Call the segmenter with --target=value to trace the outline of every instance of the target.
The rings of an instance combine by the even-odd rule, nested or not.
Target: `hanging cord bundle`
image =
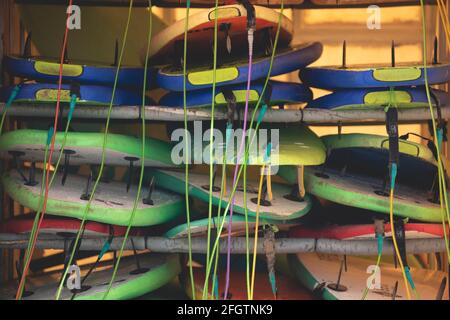
[[[284,0],[281,0],[280,5],[280,9],[277,29],[274,43],[270,60],[268,72],[262,91],[253,111],[251,120],[249,128],[252,128],[257,115],[255,130],[250,140],[250,143],[246,147],[245,157],[244,160],[244,164],[248,162],[249,146],[252,144],[264,116],[267,110],[268,106],[264,103],[259,111],[259,107],[264,97],[264,94],[268,84],[270,78],[279,37],[281,24],[281,20],[283,15],[284,5]],[[218,230],[217,236],[212,249],[212,255],[214,255],[218,248],[220,237],[224,226],[228,211],[230,207],[230,203],[229,201],[224,211],[223,218],[220,223]],[[206,271],[206,278],[208,278],[210,274],[212,265],[212,261],[207,260]],[[238,184],[233,184],[230,196],[231,197],[235,196],[234,195]],[[243,170],[244,166],[241,166],[236,180],[239,181],[240,176]],[[250,270],[247,266],[247,272]],[[206,287],[205,285],[204,290],[207,290]],[[247,278],[249,277],[247,274]],[[247,283],[249,284],[249,280]]]
[[[390,100],[389,105],[385,108],[386,116],[386,127],[389,138],[389,166],[388,164],[390,180],[389,202],[390,224],[392,232],[392,236],[396,257],[398,260],[401,267],[406,293],[409,301],[411,298],[408,282],[413,288],[414,286],[411,276],[410,276],[408,267],[404,265],[402,257],[400,253],[395,232],[394,217],[394,193],[397,170],[399,159],[399,148],[398,125],[398,118],[397,105],[394,99],[393,90],[392,86],[390,89]]]
[[[123,37],[123,41],[116,70],[112,93],[107,115],[103,140],[100,167],[98,174],[82,216],[80,227],[74,242],[74,246],[68,262],[68,267],[64,269],[63,275],[54,299],[59,300],[68,271],[68,270],[71,265],[76,252],[76,249],[82,236],[87,217],[99,183],[103,173],[105,163],[106,151],[106,147],[109,127],[113,105],[121,66],[126,45],[133,4],[133,0],[130,0],[127,19]]]
[[[145,156],[146,134],[146,124],[145,109],[146,99],[147,77],[148,64],[151,40],[152,36],[152,4],[150,0],[148,2],[149,19],[148,24],[148,33],[146,55],[144,69],[143,86],[142,93],[141,116],[142,141],[141,148],[141,166],[137,192],[132,211],[129,220],[126,232],[122,242],[122,244],[117,257],[117,260],[114,266],[113,274],[111,278],[106,291],[103,296],[103,301],[107,298],[115,279],[120,263],[123,254],[124,248],[128,238],[134,219],[138,204],[140,199],[141,193],[144,174],[145,164]]]
[[[3,130],[4,123],[7,113],[8,110],[20,91],[21,87],[20,83],[19,85],[16,85],[11,92],[10,96],[9,96],[7,101],[4,107],[3,112],[1,117],[0,128],[0,134],[2,134]]]
[[[27,260],[25,263],[18,289],[16,295],[16,300],[20,300],[22,296],[29,267],[30,262],[34,252],[37,238],[46,210],[49,188],[49,171],[47,167],[51,161],[54,151],[54,147],[58,124],[62,87],[63,73],[63,69],[65,57],[65,54],[67,46],[69,29],[67,25],[67,21],[70,16],[70,11],[69,9],[65,21],[65,29],[63,43],[60,56],[59,74],[58,83],[57,98],[55,110],[55,115],[52,136],[49,135],[51,140],[48,155],[48,161],[46,155],[44,162],[46,166],[45,175],[45,181],[44,196],[42,208],[42,213],[40,216],[36,226],[36,231],[32,237],[30,237],[30,247],[27,256]],[[69,0],[69,7],[72,6],[72,0]]]
[[[244,110],[243,129],[239,150],[237,155],[233,179],[233,185],[238,183],[237,176],[240,161],[244,148],[246,137],[247,124],[249,99],[252,71],[253,51],[254,33],[256,26],[254,7],[247,3],[246,7],[247,11],[247,21],[248,43],[248,74],[246,92],[245,106]],[[227,299],[229,287],[231,263],[231,245],[232,223],[234,202],[235,202],[234,195],[231,198],[231,204],[229,217],[227,243],[228,245],[227,256],[227,261],[225,285],[225,290],[224,299]],[[247,163],[244,163],[243,166],[246,167]]]
[[[446,38],[448,44],[450,44],[450,26],[447,12],[448,8],[448,3],[443,0],[437,0],[438,9],[441,20]]]
[[[373,276],[376,272],[380,272],[380,266],[382,254],[384,237],[384,221],[382,220],[377,220],[377,218],[374,222],[375,235],[377,242],[377,258],[375,268],[372,274]],[[363,293],[362,300],[365,300],[367,296],[369,291],[369,287],[366,287]]]
[[[427,48],[427,36],[426,34],[427,30],[426,23],[425,8],[423,0],[420,0],[422,20],[422,47],[424,76],[426,93],[430,112],[433,131],[433,137],[435,142],[438,170],[438,176],[439,194],[442,216],[442,223],[448,260],[450,261],[450,250],[447,231],[448,230],[445,219],[450,227],[450,216],[446,184],[446,176],[441,157],[441,150],[442,128],[438,129],[434,113],[430,87],[428,79]],[[441,15],[444,29],[450,30],[448,19],[444,9]],[[447,35],[447,45],[450,45],[450,39]]]
[[[216,81],[217,57],[217,44],[218,18],[217,14],[218,10],[218,0],[215,0],[214,15],[214,29],[213,52],[213,68],[212,79],[213,77],[212,90],[211,117],[210,124],[210,137],[209,160],[210,161],[209,168],[209,194],[208,211],[207,242],[208,244],[206,256],[206,260],[209,261],[211,255],[210,250],[211,232],[212,210],[213,177],[214,173],[214,163],[213,159],[214,155],[213,141],[214,135],[214,117],[215,103]],[[202,299],[205,300],[208,298],[208,288],[209,277],[205,277],[205,285],[203,291]]]
[[[271,150],[272,146],[271,143],[268,143],[265,155],[264,156],[264,163],[261,169],[260,179],[258,189],[257,203],[256,212],[254,234],[254,248],[252,266],[252,271],[250,289],[250,295],[249,300],[253,300],[254,292],[254,287],[256,271],[256,265],[257,251],[259,228],[259,219],[261,199],[262,194],[264,177],[270,175],[270,170],[265,171],[266,166],[270,166],[270,162]]]
[[[221,209],[223,198],[226,193],[226,172],[228,149],[229,144],[232,134],[233,127],[231,118],[227,124],[226,131],[225,150],[223,155],[222,176],[221,187],[221,191],[218,205],[217,216],[217,220],[215,221],[220,221],[221,213]],[[219,294],[218,290],[219,288],[218,276],[217,274],[218,270],[219,254],[220,256],[218,249],[215,254],[215,259],[214,270],[212,276],[212,280],[213,282],[211,290],[211,296],[218,300]],[[217,234],[217,226],[215,226],[216,232]]]
[[[186,5],[185,27],[184,34],[183,62],[183,103],[184,121],[184,125],[185,155],[185,196],[186,216],[188,232],[188,246],[189,248],[188,257],[189,279],[190,277],[192,299],[196,300],[195,290],[195,286],[193,273],[192,258],[192,245],[190,225],[190,214],[189,191],[189,166],[190,152],[191,146],[189,143],[187,135],[188,131],[187,110],[187,96],[186,83],[187,55],[189,15],[190,7],[190,0],[187,0]]]

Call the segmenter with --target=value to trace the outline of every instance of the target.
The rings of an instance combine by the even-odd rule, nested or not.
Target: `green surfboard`
[[[260,128],[258,132],[254,135],[254,130],[246,132],[250,140],[249,150],[248,165],[258,165],[269,164],[273,166],[298,165],[298,166],[321,165],[326,159],[325,147],[319,137],[305,125],[299,125],[301,126],[276,128]],[[244,152],[241,153],[241,158],[237,159],[241,145],[242,137],[242,130],[234,130],[231,135],[223,134],[228,141],[227,145],[216,141],[215,143],[220,144],[223,148],[217,148],[220,152],[214,152],[214,163],[219,164],[244,164]],[[202,156],[199,152],[204,150],[197,150],[194,148],[195,159]],[[268,148],[269,142],[271,145],[270,151]]]
[[[307,194],[302,201],[298,200],[289,200],[287,196],[291,194],[291,188],[287,185],[272,183],[273,199],[269,205],[261,205],[259,214],[262,222],[266,220],[272,222],[277,221],[278,223],[299,218],[308,213],[312,205],[311,199]],[[185,194],[185,173],[181,172],[161,170],[153,170],[152,174],[155,178],[156,185],[162,188],[181,194]],[[209,175],[189,173],[189,195],[204,202],[209,203]],[[248,216],[256,217],[257,201],[257,182],[247,181],[247,202]],[[239,186],[234,195],[235,204],[233,208],[234,212],[241,214],[245,214],[244,203],[244,192]],[[212,204],[219,207],[221,192],[220,188],[213,188],[212,197]],[[229,201],[232,187],[230,182],[227,186],[226,195],[222,198],[221,207],[226,208]]]
[[[387,137],[365,134],[347,134],[343,135],[324,136],[323,140],[328,150],[329,155],[324,165],[305,168],[305,187],[307,192],[321,198],[344,205],[389,214],[389,199],[386,178],[388,171],[388,142]],[[440,204],[433,200],[432,190],[433,180],[437,172],[436,161],[431,150],[422,145],[407,141],[400,140],[399,145],[400,156],[397,179],[395,187],[394,210],[394,215],[430,222],[438,222],[442,220]],[[292,183],[296,180],[295,168],[291,167],[280,167],[279,176]]]
[[[42,162],[44,158],[45,145],[47,141],[48,132],[44,130],[25,129],[8,132],[0,136],[0,156],[4,158],[11,157],[12,153],[18,154],[21,160]],[[76,165],[85,164],[100,164],[104,137],[104,133],[84,132],[68,132],[67,137],[66,144],[64,149],[66,154],[70,154],[70,164]],[[128,166],[131,160],[136,166],[140,165],[140,161],[142,145],[141,139],[129,136],[109,133],[107,137],[107,141],[105,149],[105,164],[112,165]],[[146,138],[145,161],[145,166],[166,167],[174,167],[171,158],[171,145],[163,141],[151,138]],[[52,161],[57,161],[64,138],[64,133],[60,132],[56,135],[55,144],[55,151],[53,155]]]
[[[137,192],[137,186],[131,186],[127,193],[126,184],[121,182],[100,182],[96,191],[89,211],[87,215],[87,220],[116,225],[128,226]],[[133,221],[132,226],[147,226],[160,224],[172,220],[184,212],[184,200],[180,196],[173,193],[156,189],[152,191],[151,198],[154,204],[146,204],[143,200],[148,198],[148,188],[143,187]],[[85,194],[87,182],[87,178],[82,176],[69,174],[64,185],[54,185],[49,191],[46,213],[54,215],[82,219],[87,201],[81,199]],[[16,169],[5,174],[2,179],[4,190],[16,201],[22,205],[36,211],[39,209],[42,172],[36,173],[36,185],[27,185]],[[57,174],[55,181],[61,181],[62,174]]]
[[[133,299],[158,289],[168,283],[180,273],[181,269],[178,255],[168,255],[152,253],[138,254],[140,270],[137,266],[135,256],[122,257],[115,280],[107,297],[108,300],[120,300]],[[112,275],[113,264],[111,260],[99,264],[97,268],[91,273],[82,286],[81,292],[75,294],[64,285],[60,299],[65,300],[75,299],[76,300],[102,300]],[[54,300],[61,277],[62,270],[52,272],[28,276],[26,284],[26,293],[23,297],[23,300]],[[17,288],[17,282],[14,282],[0,288],[0,299],[14,299]],[[92,265],[85,265],[80,268],[82,279]]]
[[[347,256],[346,261],[346,271],[342,273],[338,288],[336,284],[342,261],[342,257],[334,255],[311,253],[303,253],[288,256],[289,263],[292,271],[300,282],[302,284],[311,291],[315,293],[319,298],[327,300],[361,300],[369,278],[368,267],[375,263],[376,257],[370,260],[362,257]],[[380,288],[369,289],[366,300],[392,300],[395,291],[395,300],[407,300],[405,288],[403,281],[401,269],[388,262],[383,262],[383,256],[380,268]],[[436,300],[440,295],[439,290],[441,285],[446,279],[446,273],[432,270],[411,268],[410,271],[421,300]],[[448,290],[444,289],[442,300],[448,300]],[[397,289],[395,289],[397,281],[398,283]]]
[[[190,221],[190,232],[192,237],[207,235],[209,218],[204,218],[198,220]],[[233,216],[232,227],[232,236],[240,236],[245,235],[246,229],[246,221],[244,216],[240,215]],[[295,220],[284,221],[279,221],[268,219],[261,219],[259,226],[261,227],[267,224],[275,224],[279,230],[285,231],[294,226],[299,224],[299,222]],[[189,229],[187,223],[184,223],[173,228],[166,232],[165,236],[169,238],[184,238],[188,236]],[[218,229],[223,221],[223,216],[219,218],[216,216],[211,218],[211,229]],[[248,228],[250,234],[254,234],[254,231],[256,219],[253,217],[248,217]],[[229,223],[229,216],[225,217],[224,226],[222,230],[222,236],[226,235],[227,233]]]

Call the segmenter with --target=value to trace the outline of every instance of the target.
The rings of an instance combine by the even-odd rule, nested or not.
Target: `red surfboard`
[[[310,228],[303,226],[297,226],[290,229],[289,233],[290,237],[301,238],[320,238],[331,239],[346,240],[370,238],[375,238],[375,226],[372,224],[360,225],[352,225],[340,226],[338,225],[321,228]],[[405,235],[407,239],[428,238],[440,238],[444,237],[443,226],[440,224],[416,223],[407,223],[405,226]],[[392,236],[390,223],[386,223],[384,226],[385,230],[385,236]]]
[[[81,221],[76,219],[54,218],[46,217],[41,224],[40,231],[41,234],[50,234],[59,235],[76,234],[80,227]],[[122,226],[110,225],[89,221],[85,223],[85,236],[108,236],[111,234],[115,236],[124,236],[127,228],[128,227]],[[19,217],[7,221],[1,224],[0,225],[0,233],[30,233],[33,227],[34,217]],[[133,228],[131,234],[136,235],[141,232],[139,229]]]
[[[247,52],[248,48],[247,31],[247,12],[244,6],[237,4],[218,7],[217,12],[218,33],[217,38],[218,56],[226,56],[241,57],[243,52]],[[203,57],[212,57],[212,45],[214,37],[215,17],[215,8],[209,8],[189,16],[187,56],[202,61]],[[153,64],[173,63],[174,59],[181,58],[184,46],[185,19],[181,19],[172,24],[154,36],[151,44],[149,61]],[[256,28],[254,36],[254,53],[266,49],[268,44],[274,41],[279,19],[279,13],[272,9],[260,6],[254,6],[255,12]],[[291,42],[293,34],[293,26],[292,21],[283,15],[281,21],[278,48],[286,47]]]

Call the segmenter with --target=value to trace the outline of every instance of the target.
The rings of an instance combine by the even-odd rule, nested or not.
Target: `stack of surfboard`
[[[89,210],[86,214],[85,209],[92,192],[92,186],[96,179],[95,168],[102,160],[103,133],[68,132],[66,138],[63,132],[59,132],[56,137],[52,164],[61,163],[58,172],[50,171],[50,184],[45,218],[41,227],[41,233],[48,233],[73,239],[80,228],[80,221],[84,216],[87,221],[83,237],[108,236],[124,236],[127,226],[142,227],[157,225],[167,222],[179,216],[184,210],[184,199],[173,193],[155,188],[151,182],[146,181],[141,192],[133,221],[131,217],[137,193],[135,166],[141,166],[141,141],[134,137],[115,134],[109,134],[105,148],[105,166],[128,167],[128,177],[122,181],[100,179]],[[45,180],[38,164],[43,162],[48,136],[47,131],[24,129],[5,133],[0,138],[0,154],[2,158],[14,160],[15,168],[3,174],[2,181],[4,190],[18,203],[34,211],[41,210],[42,184]],[[180,270],[179,260],[176,255],[160,255],[145,253],[135,253],[138,257],[128,257],[120,264],[117,278],[107,299],[125,299],[137,297],[160,287],[177,275]],[[64,287],[62,298],[91,299],[101,298],[111,275],[111,268],[114,264],[114,262],[104,262],[90,271],[92,265],[85,265],[81,271],[82,275],[90,274],[84,282],[86,289],[75,293]],[[27,299],[52,299],[55,293],[61,274],[57,272],[51,275],[37,273],[32,275],[27,282]],[[167,167],[173,166],[170,156],[171,146],[165,142],[149,138],[146,142],[146,156],[144,161],[146,166]],[[30,233],[33,226],[33,218],[24,219],[13,219],[2,226],[1,233]],[[12,293],[17,287],[17,283],[0,290],[0,295],[5,298],[14,298]],[[87,176],[72,172],[75,166],[91,167],[91,173]],[[132,229],[131,235],[142,234],[142,230]],[[65,139],[65,149],[61,149]],[[45,278],[45,287],[41,285]]]
[[[55,58],[31,56],[31,32],[26,41],[23,55],[9,55],[4,57],[3,62],[4,69],[10,76],[22,78],[19,91],[15,96],[14,103],[49,103],[57,101],[58,93],[58,83],[60,71],[60,61]],[[116,44],[116,54],[112,64],[93,62],[76,61],[68,60],[66,51],[62,68],[63,81],[60,102],[68,103],[74,94],[78,105],[109,105],[112,99],[113,89],[118,61]],[[144,67],[121,66],[118,76],[117,87],[114,93],[113,105],[140,105],[142,101],[142,89],[144,74]],[[14,90],[14,86],[1,88],[0,93],[0,101],[7,101]],[[154,79],[154,69],[149,69],[147,73],[148,83],[152,83]]]
[[[235,4],[218,7],[216,14],[214,8],[203,10],[190,16],[187,34],[186,61],[184,61],[184,41],[185,19],[181,19],[155,35],[152,42],[149,63],[158,66],[156,81],[158,86],[169,91],[159,99],[159,105],[173,107],[183,107],[183,92],[184,88],[183,75],[183,67],[186,63],[186,73],[187,107],[206,107],[212,104],[211,89],[214,82],[216,86],[214,101],[217,106],[226,106],[232,100],[238,105],[246,103],[246,83],[249,76],[251,80],[249,99],[250,106],[256,104],[262,93],[264,81],[268,73],[279,19],[279,13],[269,8],[253,5],[254,11],[255,25],[253,51],[253,63],[250,69],[248,62],[249,58],[247,34],[247,10],[243,5]],[[276,76],[297,70],[310,64],[319,58],[322,52],[322,45],[318,43],[309,43],[298,45],[290,45],[293,32],[293,23],[286,17],[282,15],[278,41],[270,76]],[[264,102],[270,105],[280,105],[309,102],[313,97],[309,88],[301,84],[275,81],[271,81],[264,95]],[[217,69],[214,76],[213,50],[215,18],[217,16],[218,31],[217,38]]]
[[[320,216],[320,226],[309,227],[305,226],[291,229],[290,236],[304,238],[327,238],[344,240],[359,239],[375,239],[375,225],[371,222],[375,218],[385,221],[384,229],[385,237],[390,238],[391,234],[389,222],[389,185],[386,181],[388,161],[388,137],[365,134],[342,134],[321,137],[327,149],[327,159],[322,166],[305,168],[305,186],[307,191],[320,199],[341,205],[338,209],[328,209],[329,215],[333,215],[332,223],[325,227],[327,220]],[[395,227],[403,230],[404,239],[443,237],[441,208],[436,195],[437,163],[432,151],[427,147],[401,138],[399,145],[400,155],[394,202]],[[338,290],[332,286],[338,278],[340,260],[335,256],[327,256],[316,254],[299,254],[290,258],[291,265],[301,282],[327,299],[360,299],[366,287],[366,268],[374,263],[376,259],[371,260],[355,258],[347,259],[347,271],[342,273],[341,280],[346,290]],[[367,299],[406,299],[405,288],[399,285],[396,289],[396,282],[402,283],[402,276],[400,268],[394,268],[392,263],[386,263],[381,266],[381,290],[370,290]],[[446,286],[447,274],[437,271],[412,269],[412,274],[422,298],[433,299],[446,297],[438,294],[442,281]],[[294,168],[281,168],[279,174],[288,181],[293,182],[295,173]],[[356,212],[351,219],[346,218],[346,211]],[[433,285],[421,282],[423,278],[432,279]],[[410,223],[403,225],[403,221],[406,217]],[[363,210],[350,210],[351,207]],[[391,295],[396,290],[396,297]]]
[[[300,70],[299,76],[303,83],[312,87],[334,91],[311,102],[306,107],[332,110],[379,109],[389,106],[400,108],[428,107],[429,103],[425,87],[426,83],[430,85],[445,83],[450,80],[450,63],[438,63],[436,53],[433,63],[425,67],[420,63],[395,63],[395,54],[393,53],[393,62],[389,65],[361,65],[347,66],[344,61],[343,66],[309,67]],[[446,92],[436,89],[431,89],[431,103],[434,107],[448,105],[450,98]]]

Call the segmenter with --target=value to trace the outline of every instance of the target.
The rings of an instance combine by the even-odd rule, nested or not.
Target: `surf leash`
[[[0,135],[1,135],[3,131],[3,127],[7,112],[13,102],[16,98],[20,91],[21,87],[21,85],[19,84],[15,86],[11,92],[10,96],[9,96],[7,101],[5,104],[2,114],[0,125]]]
[[[61,47],[60,59],[59,72],[57,96],[53,129],[49,150],[47,163],[50,164],[53,155],[55,140],[57,132],[59,113],[61,98],[63,75],[63,70],[67,46],[69,29],[67,23],[72,11],[68,10],[65,22],[65,29],[62,48]],[[45,214],[47,204],[49,188],[49,174],[50,170],[46,170],[45,175],[45,186],[42,213],[37,224],[37,229],[30,243],[31,245],[27,261],[25,262],[23,271],[18,290],[16,294],[16,300],[20,300],[22,296],[29,267],[30,262],[34,252],[38,234]],[[72,7],[72,0],[69,0],[69,7]]]
[[[380,270],[380,266],[382,254],[384,237],[385,232],[384,228],[384,224],[383,220],[379,220],[377,219],[374,221],[375,237],[377,241],[377,257],[375,269],[372,273],[372,275],[373,275],[378,272],[382,272]],[[369,287],[367,285],[363,293],[361,300],[365,300],[367,296],[369,291]]]
[[[101,161],[99,171],[94,184],[87,203],[83,213],[79,229],[76,236],[74,248],[72,251],[67,268],[65,268],[61,282],[56,293],[55,299],[59,300],[61,295],[65,279],[69,268],[72,263],[75,254],[75,250],[82,235],[88,214],[97,188],[102,176],[105,164],[106,148],[109,127],[113,105],[121,66],[125,49],[131,17],[132,9],[134,0],[130,0],[126,24],[123,37],[123,40],[117,65],[111,98],[106,119],[104,136],[102,146]]]
[[[146,54],[144,66],[143,86],[142,93],[141,116],[141,133],[142,137],[141,148],[141,164],[140,173],[136,197],[134,202],[132,211],[129,220],[126,232],[115,264],[112,276],[110,280],[106,291],[103,296],[103,300],[107,299],[109,293],[115,280],[116,276],[127,240],[132,226],[137,209],[140,200],[145,168],[145,157],[146,135],[146,122],[145,111],[146,99],[147,77],[148,64],[150,48],[152,36],[152,5],[151,0],[148,0],[148,7],[149,16],[148,25],[148,32]],[[152,185],[148,191],[151,192]]]
[[[446,183],[446,174],[443,168],[443,163],[441,159],[441,144],[439,140],[440,133],[437,133],[443,128],[438,128],[434,114],[430,87],[428,77],[427,48],[427,31],[424,1],[420,0],[422,20],[422,47],[424,76],[426,93],[430,112],[433,131],[433,137],[435,141],[438,170],[439,192],[440,203],[441,207],[443,231],[446,245],[447,257],[450,261],[450,250],[447,235],[447,230],[445,220],[446,217],[448,225],[450,226],[450,216]],[[448,16],[445,15],[443,21],[444,29],[448,29]],[[450,39],[447,37],[447,45],[450,46]]]
[[[252,128],[256,117],[257,118],[256,125],[255,129],[249,143],[246,147],[245,158],[244,163],[248,163],[248,155],[250,146],[253,142],[256,136],[256,134],[267,110],[268,106],[264,103],[261,108],[261,110],[259,110],[261,103],[264,98],[264,94],[269,82],[270,78],[279,37],[281,26],[281,21],[283,16],[284,6],[284,0],[280,0],[280,9],[277,29],[273,45],[272,52],[269,65],[268,73],[266,77],[265,82],[258,100],[253,111],[251,119],[249,128]],[[224,226],[226,217],[230,206],[230,202],[228,202],[224,212],[223,218],[220,224],[218,234],[213,247],[213,255],[218,249],[219,242],[220,240],[220,236]],[[207,261],[206,276],[208,277],[211,270],[212,261]],[[231,189],[230,197],[233,197],[237,188],[237,184],[234,184]],[[243,170],[243,166],[240,167],[237,178],[238,182]]]
[[[250,292],[250,300],[253,300],[254,292],[254,286],[256,271],[256,265],[257,251],[259,228],[259,219],[261,200],[264,187],[264,180],[266,176],[270,175],[270,170],[265,171],[266,167],[270,167],[270,161],[272,144],[269,142],[267,146],[265,155],[264,156],[264,161],[263,165],[261,169],[260,179],[258,189],[257,203],[256,212],[254,234],[254,245],[252,267],[251,281]]]
[[[212,210],[212,201],[214,169],[214,161],[213,159],[214,155],[213,142],[214,138],[215,96],[216,88],[217,54],[217,47],[218,25],[218,0],[215,0],[214,13],[213,52],[212,93],[211,113],[210,126],[210,134],[209,141],[210,139],[209,158],[209,189],[208,212],[207,241],[207,245],[206,260],[209,261],[211,256],[210,248],[211,234]],[[205,277],[205,281],[203,290],[202,299],[204,300],[208,299],[208,288],[209,276]]]
[[[390,227],[391,225],[393,243],[395,251],[395,255],[400,264],[405,287],[406,293],[409,301],[411,298],[407,274],[407,270],[404,265],[397,241],[395,232],[394,217],[394,194],[399,158],[399,145],[398,122],[398,117],[397,104],[395,100],[394,88],[390,86],[389,105],[385,108],[386,118],[386,130],[389,138],[389,162],[388,167],[390,180],[389,189],[389,205]]]
[[[238,154],[237,155],[233,178],[233,185],[238,183],[237,176],[239,168],[239,162],[242,156],[244,149],[246,138],[247,124],[249,100],[252,73],[253,53],[254,32],[256,28],[255,9],[248,1],[242,1],[243,4],[247,12],[247,25],[248,47],[248,72],[245,103],[242,136]],[[226,269],[225,290],[224,299],[227,299],[229,288],[231,265],[231,241],[232,227],[233,209],[235,200],[233,195],[231,198],[231,205],[229,215],[229,219],[227,241],[228,246],[227,251],[227,264]],[[247,163],[245,161],[243,165],[245,172]]]
[[[188,132],[187,109],[187,91],[186,89],[187,81],[186,77],[187,73],[187,57],[188,35],[189,14],[190,8],[190,0],[186,0],[186,7],[185,26],[184,35],[183,60],[183,101],[184,123],[184,132],[185,148],[186,152],[185,157],[185,196],[186,216],[188,232],[188,256],[189,274],[191,286],[192,296],[194,301],[196,299],[195,288],[195,281],[193,273],[192,258],[192,241],[190,225],[190,214],[189,191],[189,164],[191,145],[187,143],[189,143],[187,134]]]

